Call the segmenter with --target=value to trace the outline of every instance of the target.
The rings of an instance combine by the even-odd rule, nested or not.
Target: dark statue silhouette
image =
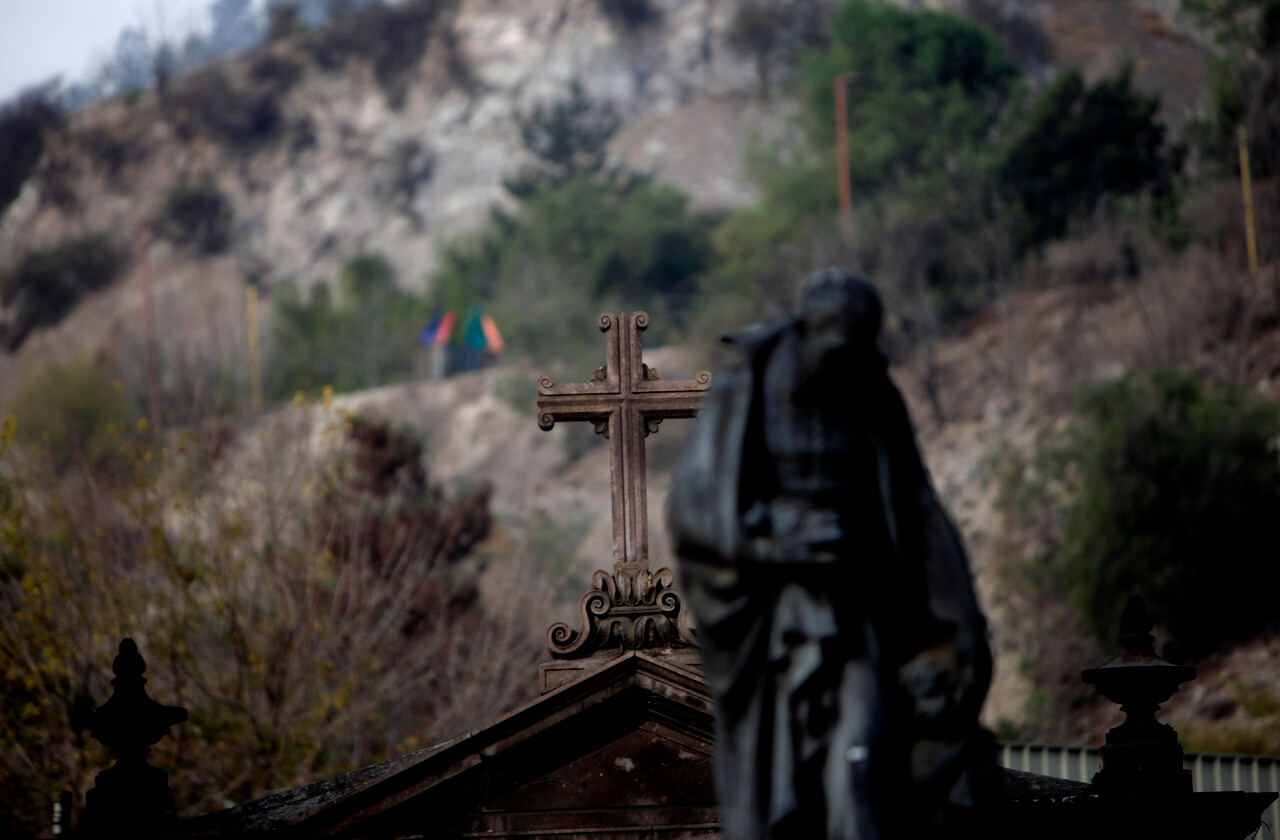
[[[717,783],[726,838],[832,837],[879,840],[961,828],[997,784],[992,743],[976,721],[990,681],[991,658],[965,555],[955,529],[936,499],[917,449],[908,415],[876,344],[883,314],[879,296],[868,281],[843,269],[826,269],[805,280],[799,314],[727,337],[744,352],[744,362],[718,374],[673,480],[667,512],[688,598],[696,616],[706,674],[717,704]]]

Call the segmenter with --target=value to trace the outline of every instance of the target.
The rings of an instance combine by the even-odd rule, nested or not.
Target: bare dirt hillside
[[[994,456],[1006,450],[1025,452],[1047,433],[1069,420],[1069,398],[1076,385],[1156,365],[1188,367],[1216,379],[1244,382],[1256,392],[1274,398],[1280,396],[1280,287],[1274,267],[1252,282],[1224,267],[1216,257],[1194,251],[1180,255],[1140,279],[1016,291],[975,317],[957,333],[941,342],[935,360],[944,422],[938,422],[925,396],[923,358],[912,359],[897,369],[935,485],[964,534],[983,602],[989,616],[998,661],[996,679],[986,711],[988,722],[1023,720],[1033,688],[1054,690],[1052,686],[1032,685],[1022,664],[1026,657],[1052,660],[1046,669],[1060,674],[1067,695],[1088,699],[1091,693],[1075,688],[1078,670],[1107,662],[1115,651],[1069,637],[1047,640],[1035,622],[1037,606],[1004,581],[1002,567],[1029,558],[1037,546],[1014,541],[995,504],[997,488],[992,468]],[[1276,694],[1280,677],[1274,668],[1235,670],[1246,662],[1268,661],[1278,639],[1269,638],[1225,652],[1203,673],[1200,681],[1169,702],[1172,721],[1237,718],[1234,725],[1246,732],[1273,725],[1273,719],[1249,719],[1237,697],[1243,684]],[[1078,709],[1069,725],[1051,734],[1062,740],[1097,738],[1114,715],[1108,703],[1091,702]]]
[[[1069,394],[1076,384],[1156,364],[1189,366],[1212,376],[1246,381],[1259,393],[1280,398],[1280,311],[1270,274],[1259,284],[1225,272],[1214,258],[1192,251],[1139,280],[1019,290],[963,323],[940,342],[934,355],[942,415],[939,421],[924,393],[924,356],[895,361],[892,371],[908,402],[935,486],[964,535],[997,654],[997,675],[985,714],[989,724],[1022,722],[1035,689],[1021,665],[1024,656],[1053,657],[1047,668],[1086,701],[1052,738],[1092,742],[1114,721],[1114,709],[1073,688],[1080,669],[1101,664],[1113,653],[1090,643],[1045,639],[1027,619],[1035,609],[1000,576],[1002,567],[1026,557],[1035,547],[1011,541],[995,502],[992,456],[1006,449],[1025,450],[1069,417]],[[590,572],[610,564],[608,445],[584,424],[562,424],[548,434],[536,428],[532,371],[495,369],[452,379],[343,395],[324,408],[281,408],[238,430],[218,468],[228,492],[245,493],[243,477],[254,473],[270,451],[273,462],[321,465],[339,443],[326,430],[348,412],[412,427],[424,436],[427,476],[453,493],[487,483],[500,526],[484,576],[494,591],[522,560],[521,543],[537,528],[556,527],[563,556],[537,573],[554,576],[556,600],[529,610],[529,632],[540,634],[554,621],[571,621]],[[1271,667],[1279,636],[1230,649],[1202,665],[1201,678],[1169,703],[1170,719],[1194,735],[1214,720],[1248,749],[1275,712],[1261,700],[1280,691],[1280,676]],[[658,565],[674,564],[661,521],[666,488],[683,436],[679,423],[671,422],[649,441],[652,551]],[[647,350],[646,359],[670,377],[694,374],[693,360],[676,348]]]
[[[114,283],[85,295],[59,324],[39,328],[14,353],[0,353],[0,404],[10,398],[23,369],[78,354],[136,355],[142,323],[138,271],[131,258],[136,224],[159,216],[175,187],[198,187],[220,193],[229,209],[227,248],[216,255],[156,242],[151,255],[160,345],[166,357],[213,358],[246,377],[244,291],[250,280],[265,288],[264,317],[270,319],[270,288],[291,279],[304,287],[333,282],[343,261],[365,250],[385,255],[406,287],[423,288],[445,241],[485,222],[491,207],[509,201],[501,183],[526,163],[517,117],[537,104],[563,97],[573,80],[622,119],[610,149],[619,163],[682,189],[697,209],[718,212],[749,204],[758,193],[741,168],[747,138],[782,138],[790,132],[785,84],[794,59],[785,33],[761,51],[739,46],[734,29],[750,0],[649,0],[640,19],[620,16],[596,0],[451,0],[377,28],[353,23],[317,28],[175,78],[164,89],[93,105],[71,115],[68,129],[53,136],[17,199],[0,213],[0,272],[14,265],[24,253],[89,234],[101,234],[128,256]],[[1038,79],[1058,67],[1078,65],[1096,77],[1132,57],[1139,86],[1163,97],[1166,119],[1176,125],[1201,95],[1204,50],[1173,12],[1172,0],[1040,0],[997,4],[986,0],[932,2],[996,26]],[[832,9],[836,0],[814,0],[797,6]]]
[[[777,136],[789,106],[781,97],[762,95],[756,58],[730,47],[728,34],[740,0],[656,1],[642,24],[615,17],[594,0],[457,0],[416,6],[439,11],[407,19],[415,28],[388,45],[385,32],[323,27],[175,78],[164,91],[93,105],[71,116],[69,131],[48,145],[41,164],[0,218],[0,271],[16,263],[25,252],[97,232],[131,255],[136,224],[159,215],[174,188],[194,185],[221,194],[231,214],[226,253],[214,256],[157,242],[151,260],[162,352],[231,358],[244,347],[242,295],[249,279],[267,288],[290,279],[306,287],[333,282],[343,261],[365,250],[386,256],[404,286],[421,290],[445,240],[485,223],[492,207],[511,202],[502,184],[528,162],[517,119],[540,104],[563,99],[576,80],[599,106],[611,109],[623,121],[613,149],[620,163],[678,185],[700,210],[725,210],[753,201],[757,193],[741,174],[742,151],[749,135]],[[76,353],[127,353],[141,325],[137,270],[130,260],[113,285],[87,295],[59,325],[38,331],[13,354],[0,354],[0,404],[10,397],[21,369]]]
[[[406,286],[422,288],[446,238],[475,228],[505,196],[501,182],[525,163],[516,116],[562,94],[574,79],[622,118],[611,149],[619,162],[683,189],[700,210],[721,211],[751,203],[757,192],[741,171],[746,138],[787,136],[786,56],[759,58],[730,45],[732,26],[746,0],[650,0],[653,14],[640,23],[621,21],[595,0],[458,0],[443,3],[408,39],[415,48],[392,56],[378,52],[379,41],[328,28],[289,38],[172,81],[167,91],[97,105],[71,116],[69,131],[55,138],[16,201],[0,214],[0,271],[29,251],[88,233],[103,233],[128,253],[137,222],[156,216],[174,186],[209,185],[225,196],[230,208],[230,245],[215,256],[158,240],[149,251],[161,352],[166,359],[214,360],[247,379],[246,283],[331,283],[344,260],[363,250],[385,254]],[[952,330],[933,352],[894,360],[938,488],[965,533],[1001,663],[987,717],[1017,720],[1031,688],[1018,674],[1027,639],[1008,617],[1025,611],[1016,593],[1000,589],[995,570],[1020,547],[1005,545],[987,464],[996,447],[1026,447],[1066,416],[1069,392],[1080,382],[1156,363],[1189,365],[1276,395],[1280,361],[1273,286],[1244,286],[1218,261],[1190,253],[1137,281],[1020,288]],[[608,474],[603,442],[581,427],[538,432],[532,414],[533,372],[492,372],[342,396],[331,408],[279,408],[236,425],[217,464],[227,493],[253,493],[245,477],[264,462],[311,470],[338,446],[328,428],[347,411],[413,425],[425,436],[428,477],[455,490],[488,482],[500,523],[487,576],[498,576],[532,533],[549,522],[562,548],[565,602],[573,602],[586,573],[609,562]],[[1176,15],[1173,0],[1029,0],[1004,3],[937,0],[999,26],[1012,44],[1045,71],[1078,64],[1093,78],[1132,58],[1138,86],[1163,95],[1166,119],[1176,125],[1199,99],[1205,48]],[[142,300],[136,264],[129,261],[111,286],[87,294],[61,323],[35,330],[15,353],[0,354],[0,406],[11,397],[23,372],[77,354],[108,354],[127,362],[140,361]],[[672,561],[657,516],[682,433],[674,422],[650,440],[653,555],[661,564]],[[667,376],[692,372],[695,364],[675,351],[653,352]],[[571,618],[562,603],[530,617],[533,625]],[[940,418],[921,384],[936,380]],[[1222,696],[1208,693],[1196,703],[1223,711]],[[1222,663],[1253,660],[1262,644]],[[1063,672],[1099,663],[1064,661]],[[262,122],[239,123],[245,113],[261,113]]]
[[[528,611],[531,632],[541,635],[553,621],[570,621],[595,569],[611,567],[612,544],[608,442],[594,434],[590,424],[559,424],[549,432],[540,431],[536,422],[534,375],[526,370],[491,369],[478,373],[335,396],[327,407],[318,403],[278,408],[231,428],[212,470],[217,490],[240,505],[261,506],[303,493],[348,446],[340,427],[351,416],[387,422],[424,439],[424,461],[428,480],[451,497],[488,486],[497,529],[481,552],[488,559],[480,588],[498,597],[513,574],[544,576],[556,600]],[[672,563],[661,516],[671,469],[684,437],[679,421],[670,421],[649,439],[651,535],[651,556],[659,566]],[[647,362],[671,379],[696,374],[685,353],[673,347],[646,352]]]

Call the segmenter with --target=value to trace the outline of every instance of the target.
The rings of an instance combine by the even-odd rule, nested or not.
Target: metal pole
[[[1256,275],[1258,268],[1258,258],[1253,205],[1251,187],[1251,181],[1246,128],[1243,123],[1237,126],[1237,132],[1242,190],[1245,218],[1245,229],[1249,271],[1251,275]]]
[[[157,357],[153,323],[151,289],[147,259],[149,235],[149,222],[145,220],[138,223],[136,230],[135,242],[143,297],[143,324],[151,427],[154,434],[158,435],[162,429],[160,399],[157,369]]]
[[[853,74],[847,73],[836,77],[834,84],[835,125],[837,138],[838,178],[841,224],[846,237],[852,237],[853,228],[848,135],[848,114],[847,85]]]
[[[259,295],[256,283],[249,283],[246,290],[246,300],[250,357],[250,372],[251,408],[256,411],[262,407],[261,367],[260,348],[259,316],[258,311]]]

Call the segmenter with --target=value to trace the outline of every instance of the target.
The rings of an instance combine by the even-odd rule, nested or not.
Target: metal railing
[[[1185,754],[1184,767],[1192,772],[1193,788],[1195,792],[1239,791],[1252,792],[1280,792],[1280,757],[1264,757],[1206,754]],[[1002,743],[999,747],[999,762],[1003,767],[1088,783],[1098,769],[1099,753],[1097,747],[1070,747],[1034,744]],[[1280,822],[1280,801],[1272,804],[1263,816],[1263,827],[1257,836],[1258,840],[1277,840],[1280,836],[1277,827]]]

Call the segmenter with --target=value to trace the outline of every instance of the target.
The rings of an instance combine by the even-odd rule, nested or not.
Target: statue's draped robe
[[[953,826],[983,797],[994,775],[990,743],[976,723],[990,678],[990,655],[963,548],[933,493],[916,448],[905,406],[876,353],[837,390],[801,382],[784,389],[775,357],[793,359],[791,322],[757,330],[742,341],[749,361],[718,374],[675,474],[667,511],[688,599],[695,611],[706,673],[717,702],[717,781],[726,838],[821,836],[878,840]],[[760,510],[787,509],[779,498],[818,487],[800,507],[829,507],[840,534],[804,559],[777,554],[758,534]],[[767,426],[796,425],[824,452],[835,450],[841,464],[833,466],[799,444],[784,453],[787,435]],[[820,493],[833,480],[840,490],[836,501]],[[777,537],[777,514],[762,530]],[[834,480],[823,473],[854,472]],[[790,399],[801,407],[768,403]]]

